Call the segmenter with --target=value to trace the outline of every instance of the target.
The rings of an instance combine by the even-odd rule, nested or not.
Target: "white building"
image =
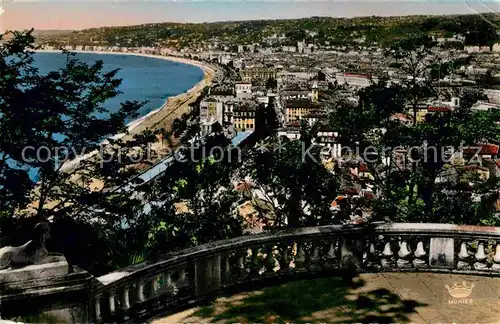
[[[478,46],[466,46],[465,49],[468,53],[478,53],[480,51],[480,47]]]
[[[338,71],[336,68],[332,68],[328,67],[322,70],[325,76],[325,80],[328,82],[334,83],[336,81],[337,77],[336,76]]]
[[[223,103],[214,99],[209,98],[200,102],[200,126],[202,135],[207,134],[212,132],[212,126],[217,122],[222,125],[223,123]]]
[[[294,90],[296,91],[284,90],[286,91],[282,91],[280,95],[282,99],[286,100],[290,100],[307,99],[309,96],[309,92],[306,90]]]
[[[484,93],[488,98],[489,102],[496,104],[500,104],[500,90],[494,89],[486,89],[485,88]]]
[[[223,64],[225,65],[227,64],[232,60],[230,55],[226,54],[227,55],[221,54],[220,54],[218,58],[218,62],[219,64]]]
[[[235,90],[237,99],[238,98],[247,98],[251,96],[252,94],[252,83],[244,82],[237,82],[235,85]]]
[[[318,131],[317,135],[317,139],[314,140],[314,143],[323,147],[321,150],[322,157],[337,158],[341,157],[341,153],[342,145],[336,142],[337,132],[329,131]],[[290,140],[299,140],[301,136],[299,128],[289,127],[277,129],[278,138],[286,137]]]
[[[302,80],[305,81],[309,80],[313,78],[317,75],[317,72],[312,70],[305,70],[303,71],[282,71],[278,72],[277,77],[288,82],[294,82]]]
[[[285,137],[291,140],[296,140],[300,139],[300,129],[296,128],[281,128],[277,130],[277,132],[278,138]]]
[[[336,76],[336,80],[339,85],[343,85],[345,84],[350,86],[359,87],[366,87],[370,86],[372,82],[368,76],[360,74],[348,73],[337,73]]]
[[[298,53],[302,53],[304,52],[305,44],[306,46],[305,42],[297,42],[297,51]]]
[[[500,105],[498,104],[489,103],[485,102],[478,101],[478,102],[474,104],[471,108],[472,111],[486,111],[494,109],[499,109],[500,111]]]
[[[233,114],[234,108],[234,102],[229,101],[231,102],[226,102],[224,105],[223,113],[224,117],[224,123],[227,123],[232,125],[234,122]]]
[[[297,48],[294,46],[282,46],[282,51],[284,52],[288,52],[293,53],[297,51]]]
[[[241,59],[237,59],[233,60],[233,65],[235,69],[240,69],[244,67],[243,60]]]

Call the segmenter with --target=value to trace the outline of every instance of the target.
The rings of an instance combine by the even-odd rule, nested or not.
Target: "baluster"
[[[358,238],[354,238],[352,236],[348,237],[344,237],[341,242],[340,249],[340,267],[343,269],[357,270],[361,270],[363,264],[362,241]]]
[[[226,283],[230,283],[232,275],[231,274],[230,260],[230,256],[229,254],[224,257],[224,282]]]
[[[101,308],[101,300],[100,296],[97,296],[95,299],[95,313],[96,321],[98,322],[102,319]]]
[[[151,297],[156,297],[157,293],[157,292],[161,287],[161,283],[162,279],[161,275],[155,275],[152,277],[151,284]]]
[[[332,242],[329,247],[329,249],[326,257],[327,263],[327,267],[331,269],[335,267],[335,262],[336,258],[335,251],[335,242]]]
[[[127,286],[125,286],[123,290],[122,297],[122,306],[121,304],[122,309],[126,310],[130,308],[130,304],[129,287]]]
[[[158,292],[160,291],[163,281],[162,275],[154,275],[151,279],[151,284],[150,282],[151,288],[151,293],[150,291],[149,301],[150,301],[153,308],[153,309],[157,309],[161,307],[160,301],[156,298],[159,294]]]
[[[302,243],[298,243],[297,252],[297,254],[295,258],[295,269],[296,269],[300,270],[304,268],[305,262],[305,257],[304,244]]]
[[[500,271],[500,244],[498,243],[497,242],[496,248],[496,252],[493,259],[494,265],[493,263],[492,269],[498,271]]]
[[[424,250],[424,245],[422,241],[420,241],[417,243],[417,247],[414,253],[415,258],[413,261],[414,266],[417,267],[424,267],[426,266],[426,262],[424,259],[424,258],[426,255],[425,248]]]
[[[183,266],[180,270],[179,274],[179,278],[178,281],[180,286],[182,286],[182,285],[186,278],[186,270]]]
[[[164,292],[168,293],[170,295],[174,295],[177,293],[177,289],[176,285],[172,282],[172,272],[167,272],[162,276],[163,282],[163,283],[161,287],[161,291]]]
[[[115,312],[115,295],[114,291],[110,291],[109,294],[109,307],[110,315],[113,315]]]
[[[239,253],[237,261],[239,274],[240,278],[243,278],[247,276],[247,273],[245,267],[245,258],[247,254],[247,252],[246,250]]]
[[[409,250],[408,245],[406,241],[401,241],[403,242],[399,242],[399,244],[400,248],[398,252],[398,256],[397,265],[400,267],[409,267],[410,265],[410,261],[408,260],[411,255],[411,251]]]
[[[391,249],[391,243],[389,242],[387,242],[382,253],[381,263],[382,267],[391,267],[392,265],[392,261],[393,253]]]
[[[266,253],[266,260],[265,262],[266,274],[274,274],[274,269],[276,264],[273,255],[273,248],[274,247],[270,246],[266,248],[267,252]]]
[[[314,243],[313,246],[313,250],[312,255],[310,258],[310,269],[313,270],[317,270],[321,268],[320,264],[319,249],[319,245],[318,243]]]
[[[478,270],[482,270],[487,269],[487,264],[486,262],[487,256],[485,253],[484,243],[483,242],[479,242],[477,250],[475,255],[476,263],[474,263],[474,268]]]
[[[145,284],[144,280],[143,279],[139,279],[136,283],[137,295],[137,300],[136,304],[140,304],[144,302],[146,300],[144,292]],[[146,308],[144,308],[140,307],[136,310],[138,314],[142,314],[146,312]]]
[[[367,265],[368,267],[372,267],[379,268],[380,266],[378,263],[378,261],[379,257],[375,247],[375,245],[372,241],[369,245],[367,253]]]
[[[260,269],[261,267],[258,259],[258,255],[259,249],[257,248],[252,248],[252,256],[250,269],[252,277],[253,276],[258,276],[260,273]]]
[[[166,272],[164,276],[164,285],[161,285],[168,289],[170,289],[172,287],[172,283],[171,274],[170,272]]]
[[[288,245],[284,244],[282,247],[282,259],[280,263],[280,271],[284,272],[288,272],[290,269],[290,259]]]
[[[467,249],[467,244],[464,242],[462,242],[461,245],[458,255],[459,260],[457,264],[457,268],[460,270],[465,270],[470,269],[470,255]]]
[[[175,283],[172,279],[172,276],[174,272],[167,272],[165,278],[165,286],[168,293],[169,294],[172,296],[178,295],[177,294],[179,290],[178,287],[178,283],[176,280]]]
[[[140,278],[137,282],[137,299],[139,303],[144,302],[146,299],[144,293],[144,286],[145,288],[144,281],[141,279]]]

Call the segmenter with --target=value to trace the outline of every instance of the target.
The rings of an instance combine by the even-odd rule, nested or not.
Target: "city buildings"
[[[245,82],[253,83],[254,82],[265,82],[271,79],[277,79],[277,70],[273,67],[252,67],[250,68],[245,68],[240,71],[241,80]]]
[[[241,102],[235,103],[232,109],[233,115],[233,123],[236,131],[249,131],[255,129],[255,120],[258,104],[255,102],[244,101],[246,102]]]
[[[236,82],[235,85],[235,93],[237,98],[247,98],[251,97],[252,93],[252,83],[250,82]]]
[[[222,125],[223,121],[223,103],[213,98],[209,98],[201,101],[200,104],[200,126],[202,134],[207,134],[212,132],[212,128],[215,123]]]
[[[291,100],[287,100],[284,105],[285,109],[284,116],[285,114],[285,120],[287,123],[291,122],[298,121],[311,114],[315,114],[322,109],[322,105],[307,99],[293,99]]]

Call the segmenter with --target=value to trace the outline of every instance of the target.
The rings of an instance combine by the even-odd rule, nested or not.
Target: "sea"
[[[203,71],[198,67],[186,64],[155,58],[132,55],[83,53],[76,53],[75,58],[90,65],[99,60],[103,61],[103,71],[108,72],[118,68],[117,77],[123,80],[119,88],[121,94],[109,100],[104,104],[107,111],[112,112],[118,110],[122,101],[148,101],[139,111],[140,117],[148,114],[148,113],[161,107],[168,98],[185,92],[190,89],[204,77]],[[35,56],[34,66],[43,74],[63,68],[66,63],[66,55],[59,53],[49,53],[37,52]]]
[[[147,101],[139,111],[139,118],[146,115],[152,111],[160,108],[168,98],[186,92],[203,79],[204,74],[200,67],[156,58],[133,55],[82,53],[76,53],[75,58],[82,62],[91,65],[99,60],[103,61],[103,73],[119,69],[116,77],[122,79],[122,83],[118,88],[121,94],[104,102],[104,108],[109,112],[116,111],[121,107],[121,103],[127,101]],[[65,67],[67,56],[61,53],[52,53],[36,52],[34,58],[34,65],[42,75]],[[30,178],[34,181],[38,181],[38,174],[37,169],[27,168]],[[134,120],[126,120],[128,124]]]

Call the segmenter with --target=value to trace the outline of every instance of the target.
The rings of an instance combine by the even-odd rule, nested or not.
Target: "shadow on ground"
[[[362,288],[366,283],[358,277],[351,279],[339,277],[326,278],[298,281],[263,289],[255,292],[242,294],[226,298],[220,298],[217,303],[202,307],[193,315],[211,322],[272,323],[279,323],[305,321],[336,323],[352,322],[371,323],[399,323],[410,322],[409,317],[416,312],[416,307],[427,305],[410,300],[402,300],[397,294],[385,289],[379,289],[368,291]]]

